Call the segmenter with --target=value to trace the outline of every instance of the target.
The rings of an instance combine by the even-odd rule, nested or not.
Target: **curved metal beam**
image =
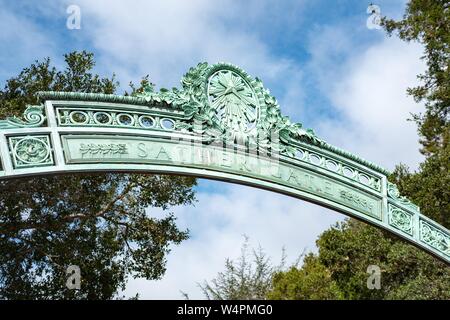
[[[124,96],[82,93],[44,92],[39,94],[44,105],[27,107],[23,119],[12,118],[0,121],[0,179],[55,173],[97,171],[149,172],[186,175],[215,179],[259,187],[303,199],[365,221],[399,236],[450,264],[450,231],[421,214],[418,207],[400,195],[396,186],[387,181],[388,171],[374,164],[326,143],[311,130],[282,116],[277,102],[263,86],[260,80],[252,78],[239,68],[228,64],[207,65],[203,63],[192,69],[182,78],[182,89],[154,91],[150,86],[134,96]]]

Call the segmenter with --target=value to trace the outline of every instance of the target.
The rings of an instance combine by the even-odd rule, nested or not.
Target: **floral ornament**
[[[15,149],[16,157],[21,161],[25,163],[39,163],[45,161],[49,154],[49,151],[46,144],[40,140],[33,138],[24,139],[17,143]]]
[[[404,232],[409,234],[412,235],[413,225],[412,214],[409,213],[399,208],[389,205],[389,224],[400,230],[404,231]]]
[[[155,92],[153,84],[148,84],[141,92],[134,95],[143,98],[150,103],[165,103],[182,109],[186,117],[192,120],[192,126],[178,125],[184,129],[189,127],[193,132],[203,135],[205,141],[226,140],[248,145],[261,147],[279,151],[290,156],[295,156],[296,149],[291,143],[297,141],[302,141],[325,146],[325,142],[317,137],[313,130],[303,128],[301,123],[292,123],[288,117],[282,116],[278,103],[258,78],[252,79],[242,70],[234,66],[226,64],[210,65],[206,63],[200,63],[195,67],[190,68],[181,80],[182,90],[174,88],[170,90],[163,88]]]
[[[11,137],[9,138],[12,149],[13,162],[16,168],[34,166],[53,164],[53,161],[48,136],[38,136],[30,137]]]
[[[154,84],[150,82],[146,83],[145,83],[141,91],[134,93],[134,96],[144,98],[147,102],[154,101],[154,100],[158,95],[158,94],[154,89]]]
[[[196,124],[194,125],[198,133],[204,133],[208,130],[202,126],[214,127],[215,131],[219,131],[223,132],[218,124],[218,121],[215,110],[211,108],[208,102],[208,99],[205,93],[205,83],[209,69],[208,63],[204,62],[205,63],[200,63],[194,68],[190,68],[188,72],[183,77],[181,82],[185,96],[188,100],[186,104],[183,108],[186,114],[193,114]]]
[[[272,129],[275,128],[276,132],[284,133],[286,138],[300,139],[305,140],[319,144],[323,142],[322,140],[318,138],[312,129],[303,129],[303,125],[300,123],[292,123],[287,116],[282,116],[278,103],[274,97],[270,93],[268,89],[263,88],[264,94],[264,99],[266,103],[267,107],[267,121]]]
[[[258,102],[254,92],[241,76],[230,70],[225,69],[215,72],[209,79],[207,90],[210,106],[216,111],[216,115],[222,128],[226,128],[228,134],[228,138],[232,141],[244,143],[248,140],[248,137],[255,134],[256,121],[258,117]]]
[[[161,88],[159,92],[154,91],[154,83],[148,83],[143,86],[142,91],[134,94],[135,97],[139,97],[144,99],[150,103],[164,103],[169,106],[173,105],[174,106],[178,106],[183,104],[187,101],[186,97],[184,100],[177,88],[174,88],[171,90],[165,88]]]
[[[262,81],[257,78],[256,82],[259,89],[263,93],[264,101],[266,106],[265,115],[261,124],[260,136],[260,140],[264,143],[270,143],[272,149],[273,149],[289,156],[294,157],[298,150],[290,142],[303,141],[320,145],[325,143],[324,141],[318,138],[312,129],[303,129],[303,125],[300,123],[292,123],[288,116],[282,116],[279,104],[275,98],[271,95],[269,90],[263,87]],[[271,135],[264,138],[261,139],[265,135]]]

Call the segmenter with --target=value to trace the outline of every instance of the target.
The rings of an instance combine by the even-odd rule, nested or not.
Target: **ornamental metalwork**
[[[432,247],[442,252],[447,256],[450,257],[450,236],[446,233],[441,230],[441,228],[434,226],[430,223],[422,220],[420,222],[421,238],[422,242],[423,241]]]
[[[82,155],[113,155],[126,154],[128,153],[126,144],[118,144],[114,143],[108,144],[95,144],[91,143],[89,144],[81,144],[80,147],[80,151]]]
[[[37,106],[27,106],[23,116],[24,120],[14,116],[10,117],[5,120],[0,120],[0,129],[24,128],[31,127],[36,127],[41,126],[44,122],[46,118],[43,112],[43,105]]]
[[[14,167],[17,168],[44,166],[53,164],[53,160],[52,155],[49,138],[48,136],[27,136],[23,137],[13,137],[9,138],[9,143]]]
[[[350,192],[346,190],[341,190],[340,193],[341,198],[348,202],[357,207],[359,207],[371,213],[373,209],[373,205],[368,201],[360,196],[356,193]]]
[[[60,126],[75,126],[98,127],[111,127],[132,129],[153,130],[181,130],[190,128],[190,126],[179,119],[167,118],[154,112],[137,112],[131,111],[123,112],[123,110],[117,109],[104,109],[92,107],[88,109],[84,108],[80,108],[76,107],[60,107],[56,108],[57,121]]]
[[[413,214],[410,213],[397,207],[390,204],[389,205],[388,211],[389,215],[389,224],[394,227],[408,234],[412,235],[413,231]]]
[[[253,90],[239,74],[231,70],[224,69],[216,71],[209,79],[207,89],[210,106],[216,111],[216,115],[219,119],[219,122],[224,131],[231,133],[231,140],[246,141],[248,135],[256,135],[256,122],[258,118],[259,106],[258,100]]]
[[[411,210],[418,211],[420,210],[418,206],[413,203],[408,199],[405,197],[401,196],[399,191],[396,185],[392,183],[388,182],[387,185],[388,196],[391,198],[397,203],[410,209]]]
[[[359,219],[388,231],[450,264],[450,231],[422,215],[418,206],[400,194],[396,185],[386,181],[390,171],[328,143],[313,131],[283,115],[277,101],[260,79],[252,77],[238,67],[225,63],[213,64],[201,63],[187,71],[181,80],[181,87],[156,91],[153,84],[147,84],[131,96],[91,93],[67,92],[41,92],[37,94],[41,104],[27,107],[22,118],[12,117],[0,121],[0,179],[40,174],[98,171],[143,172],[190,175],[215,179],[263,188],[312,202]]]

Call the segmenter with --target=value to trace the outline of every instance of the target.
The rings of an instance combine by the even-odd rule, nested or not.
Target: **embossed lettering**
[[[227,152],[223,152],[222,154],[222,158],[221,165],[225,167],[231,167],[232,163],[231,158],[230,160],[230,156]]]
[[[145,144],[141,142],[142,143],[139,143],[137,147],[138,151],[138,156],[142,158],[144,158],[148,157],[148,154],[145,148]]]
[[[169,154],[168,154],[164,148],[165,147],[161,147],[156,157],[156,159],[160,159],[160,155],[164,155],[165,157],[166,158],[161,160],[171,160],[171,158]]]

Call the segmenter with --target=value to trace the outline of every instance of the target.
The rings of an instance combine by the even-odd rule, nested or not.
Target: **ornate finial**
[[[279,136],[280,148],[282,152],[290,155],[295,152],[294,148],[288,145],[292,142],[301,141],[316,144],[324,144],[323,140],[319,139],[311,129],[304,129],[301,123],[292,123],[289,118],[281,115],[280,108],[276,100],[264,86],[258,78],[254,79],[241,69],[231,64],[223,63],[212,65],[205,63],[199,63],[196,67],[190,68],[181,81],[182,87],[181,91],[175,88],[171,90],[162,89],[158,92],[153,91],[153,87],[145,87],[143,91],[134,96],[143,98],[148,102],[164,102],[178,106],[184,110],[186,115],[192,116],[197,124],[194,129],[198,133],[210,132],[217,139],[223,139],[242,144],[255,144],[270,148],[274,136]]]
[[[401,196],[397,186],[393,183],[387,182],[387,190],[388,196],[394,200],[398,203],[411,209],[411,210],[419,212],[420,211],[419,207],[410,201],[410,200],[403,196]]]

